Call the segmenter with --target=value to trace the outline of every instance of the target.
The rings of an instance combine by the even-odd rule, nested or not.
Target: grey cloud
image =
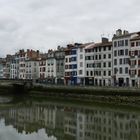
[[[140,21],[140,17],[138,12],[140,3],[139,0],[119,0],[115,1],[109,0],[63,0],[17,0],[0,0],[0,42],[1,56],[7,53],[13,53],[17,50],[22,48],[26,48],[39,49],[44,52],[51,48],[55,48],[59,45],[74,42],[100,41],[101,34],[110,34],[110,38],[117,28],[125,28],[131,31],[135,31],[139,30]]]

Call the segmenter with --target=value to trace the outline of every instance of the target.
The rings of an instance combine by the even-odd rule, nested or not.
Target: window
[[[103,58],[106,59],[106,54],[105,55],[104,53]]]
[[[97,48],[95,48],[96,53],[97,52]]]
[[[131,75],[135,75],[136,74],[136,70],[131,70],[130,73]]]
[[[128,74],[128,67],[126,67],[125,70],[125,74]]]
[[[83,62],[80,62],[80,67],[83,67]]]
[[[117,65],[117,59],[114,59],[114,65]]]
[[[108,62],[108,67],[111,67],[111,62]]]
[[[71,61],[76,61],[76,57],[71,57]]]
[[[108,58],[111,58],[111,54],[108,54]]]
[[[79,75],[82,75],[83,73],[83,71],[81,70],[79,70]]]
[[[71,53],[72,55],[76,54],[76,50],[72,50]]]
[[[125,40],[125,46],[128,46],[128,40]]]
[[[119,73],[122,74],[123,73],[122,68],[121,66],[119,69]]]
[[[136,46],[140,46],[140,42],[136,42]]]
[[[103,75],[106,76],[106,71],[105,72],[104,70]]]
[[[131,51],[131,56],[135,56],[135,51]]]
[[[114,47],[117,47],[117,43],[118,42],[114,41]]]
[[[93,76],[93,71],[90,71],[90,75]]]
[[[122,64],[122,59],[119,59],[119,63]]]
[[[124,58],[124,64],[129,64],[129,58]]]
[[[131,60],[131,66],[135,66],[136,64],[136,60]]]
[[[114,68],[114,73],[115,75],[118,71],[118,69],[116,68]]]
[[[120,56],[124,55],[124,50],[120,50],[119,53],[119,55],[122,55]]]
[[[87,70],[87,76],[89,76],[89,72]]]
[[[83,55],[81,53],[80,58],[81,59],[83,59]]]
[[[104,61],[103,66],[106,67],[106,62],[105,63]]]
[[[125,55],[128,55],[128,49],[125,49]]]
[[[103,50],[106,51],[106,47],[103,47]]]
[[[96,55],[95,58],[95,60],[98,60],[98,55]]]
[[[101,59],[101,55],[99,55],[99,61]]]
[[[114,51],[114,56],[117,56],[117,50]]]
[[[111,71],[108,71],[108,76],[111,76]]]
[[[135,45],[135,43],[133,42],[131,42],[131,47],[134,47]]]
[[[80,48],[80,52],[83,52],[83,50],[84,49]]]

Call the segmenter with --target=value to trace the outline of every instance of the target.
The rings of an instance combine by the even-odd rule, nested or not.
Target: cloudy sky
[[[78,0],[0,0],[0,56],[4,56],[8,53],[13,53],[20,49],[32,49],[38,49],[42,52],[46,52],[50,48],[54,49],[59,45],[65,45],[69,43],[80,42],[96,42],[100,40],[102,34],[107,37],[111,37],[115,30],[119,28],[128,30],[131,32],[140,30],[140,16],[139,12],[140,6],[140,0]]]

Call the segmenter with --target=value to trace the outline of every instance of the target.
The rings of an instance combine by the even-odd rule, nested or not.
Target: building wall
[[[130,54],[129,52],[130,60],[130,70],[129,72],[130,76],[130,80],[131,86],[133,86],[140,87],[140,39],[139,35],[136,39],[134,38],[133,40],[133,37],[131,41],[130,39]]]
[[[40,81],[41,80],[45,80],[46,78],[46,67],[47,63],[46,59],[41,59],[39,62],[39,68],[38,66],[39,76]]]
[[[25,61],[25,67],[26,75],[26,79],[31,79],[35,80],[39,78],[39,67],[38,69],[39,65],[39,62],[38,61],[28,60],[30,61]]]
[[[92,44],[86,47],[85,54],[85,65],[86,69],[85,74],[85,84],[87,85],[104,86],[111,86],[112,74],[112,47],[111,42],[107,42],[106,44],[104,43],[96,44]]]
[[[80,46],[82,47],[78,47],[77,52],[77,84],[84,85],[85,85],[85,46]]]
[[[75,85],[79,84],[77,82],[77,66],[78,62],[77,55],[77,49],[74,45],[72,48],[68,49],[69,50],[65,52],[65,84],[68,85]]]

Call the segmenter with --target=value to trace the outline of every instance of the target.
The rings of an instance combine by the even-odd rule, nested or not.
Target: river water
[[[83,102],[71,102],[61,101],[61,102],[42,99],[31,99],[27,98],[22,101],[18,102],[13,102],[9,101],[0,103],[0,140],[140,140],[140,112],[139,108],[133,107],[122,106],[101,104],[96,103],[88,104],[83,104]]]

